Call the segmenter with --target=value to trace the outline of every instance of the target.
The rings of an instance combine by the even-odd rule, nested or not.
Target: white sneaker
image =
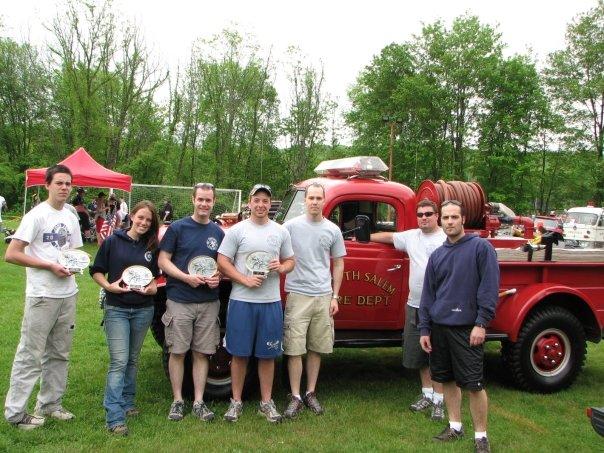
[[[45,420],[43,417],[27,414],[26,413],[20,421],[13,424],[19,429],[26,430],[32,430],[41,426],[45,424]]]
[[[45,416],[64,421],[71,420],[75,418],[74,414],[66,410],[62,407],[59,408],[49,412],[45,411],[36,410],[34,414],[37,417],[43,417]]]

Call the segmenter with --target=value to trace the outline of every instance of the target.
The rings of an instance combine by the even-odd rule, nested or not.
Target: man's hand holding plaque
[[[90,262],[90,256],[85,252],[81,250],[71,249],[66,249],[59,252],[58,260],[59,264],[65,268],[71,275],[76,273],[83,274],[83,270],[89,266]]]

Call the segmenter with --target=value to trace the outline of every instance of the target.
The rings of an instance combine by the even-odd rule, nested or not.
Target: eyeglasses
[[[429,212],[417,212],[416,214],[417,218],[421,218],[424,217],[428,218],[434,215],[436,213],[432,211]]]
[[[213,184],[209,183],[199,182],[201,183],[197,183],[194,187],[196,189],[200,188],[203,189],[214,190],[214,188],[215,188]]]
[[[457,206],[461,207],[462,205],[462,203],[460,201],[456,200],[445,200],[445,201],[441,203],[441,207],[443,207],[451,204]]]

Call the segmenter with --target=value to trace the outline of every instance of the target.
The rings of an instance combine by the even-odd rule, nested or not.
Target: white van
[[[568,210],[567,217],[563,226],[564,232],[565,247],[586,248],[604,248],[604,209],[590,206],[585,207],[576,207]]]

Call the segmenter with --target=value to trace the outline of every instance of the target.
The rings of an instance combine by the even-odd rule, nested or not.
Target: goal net
[[[193,208],[191,199],[192,193],[192,187],[184,186],[172,186],[140,184],[132,184],[131,193],[120,190],[113,190],[116,197],[123,197],[127,202],[130,209],[142,200],[149,200],[155,205],[158,212],[160,211],[165,202],[169,200],[173,208],[173,220],[188,216],[192,214]],[[233,213],[239,213],[241,204],[241,191],[233,189],[224,189],[216,188],[216,200],[212,216],[213,217],[217,216],[226,212]]]

